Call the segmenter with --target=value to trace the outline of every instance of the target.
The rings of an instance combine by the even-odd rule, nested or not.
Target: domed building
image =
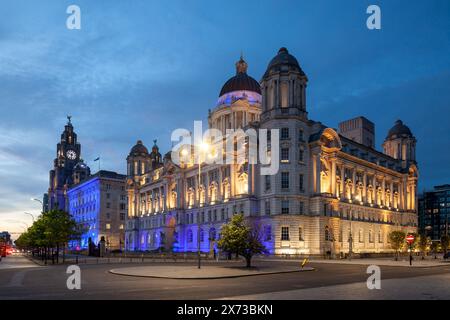
[[[394,253],[387,236],[393,231],[417,232],[416,202],[418,171],[415,155],[415,139],[410,129],[399,120],[390,131],[383,145],[384,153],[375,148],[375,125],[363,116],[341,122],[338,130],[308,118],[306,93],[308,78],[297,58],[283,46],[270,60],[259,82],[248,74],[248,63],[241,57],[235,64],[236,72],[221,88],[218,101],[208,115],[209,128],[223,134],[206,151],[203,159],[194,155],[200,148],[189,145],[166,154],[161,164],[159,149],[154,147],[150,155],[140,141],[133,147],[128,157],[128,192],[129,208],[126,233],[126,250],[145,251],[201,252],[212,255],[218,253],[217,242],[222,224],[229,222],[234,214],[242,213],[247,220],[260,227],[261,239],[270,254],[285,254],[343,257],[358,254]],[[245,132],[244,143],[240,145],[235,138],[238,132]],[[250,150],[258,150],[258,161],[250,156]],[[257,139],[252,139],[252,133],[257,133]]]
[[[409,166],[407,165],[416,162],[415,155],[416,140],[408,126],[405,125],[401,120],[397,120],[394,126],[390,129],[383,145],[384,153],[389,155],[395,159],[402,160],[403,167]]]
[[[259,121],[259,117],[261,112],[261,88],[259,82],[247,74],[248,65],[241,55],[240,60],[236,62],[236,75],[230,78],[223,86],[220,92],[216,108],[210,113],[208,118],[210,128],[219,129],[224,135],[227,129],[234,129],[243,128],[252,122]]]

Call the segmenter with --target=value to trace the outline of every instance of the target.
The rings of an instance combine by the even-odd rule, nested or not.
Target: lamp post
[[[35,198],[31,198],[30,200],[39,202],[42,206],[43,205],[43,201],[39,199]]]
[[[23,213],[30,216],[31,216],[33,224],[35,222],[35,218],[33,214],[26,212]]]

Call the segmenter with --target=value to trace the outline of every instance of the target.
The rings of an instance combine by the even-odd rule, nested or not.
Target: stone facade
[[[140,140],[133,148],[127,158],[128,170],[127,186],[128,196],[128,214],[125,239],[127,250],[135,251],[172,250],[178,252],[198,251],[198,242],[203,253],[216,250],[215,242],[219,237],[221,225],[229,220],[234,213],[242,213],[261,230],[263,241],[271,254],[322,254],[343,255],[351,251],[357,253],[371,253],[392,252],[387,235],[395,229],[415,233],[417,226],[416,199],[418,172],[415,156],[415,138],[403,128],[391,130],[383,145],[385,153],[373,149],[367,138],[367,130],[359,130],[349,138],[333,129],[308,118],[306,102],[307,77],[294,57],[283,47],[271,61],[257,89],[253,78],[247,75],[247,63],[241,58],[236,65],[236,76],[230,79],[222,89],[217,105],[209,114],[209,129],[216,129],[229,139],[229,129],[266,129],[268,141],[267,155],[272,155],[272,147],[278,147],[277,131],[279,136],[279,169],[275,175],[263,175],[264,165],[236,161],[231,164],[202,164],[199,169],[190,152],[183,158],[181,149],[167,154],[162,160],[156,142],[150,153]],[[216,152],[229,155],[230,151],[215,143],[213,147]],[[241,152],[239,145],[231,153],[236,160]],[[400,147],[406,151],[393,154],[390,150]],[[184,161],[174,161],[174,155]],[[368,123],[359,119],[355,123]],[[357,132],[366,135],[358,138]]]
[[[125,187],[126,176],[109,171],[102,170],[70,188],[67,193],[69,213],[74,218],[76,222],[84,227],[86,231],[82,236],[80,241],[74,241],[70,243],[70,247],[84,249],[88,248],[88,240],[90,237],[95,245],[104,237],[106,242],[106,247],[111,250],[124,248],[124,228],[127,209],[127,195]]]

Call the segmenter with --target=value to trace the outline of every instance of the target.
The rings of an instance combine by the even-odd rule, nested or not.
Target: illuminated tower
[[[68,116],[68,121],[62,134],[61,135],[61,139],[57,146],[56,158],[54,160],[54,167],[49,174],[49,179],[48,200],[49,210],[55,209],[66,210],[65,188],[69,186],[73,185],[73,171],[74,167],[80,160],[81,146],[77,141],[77,136],[72,125],[70,116]]]

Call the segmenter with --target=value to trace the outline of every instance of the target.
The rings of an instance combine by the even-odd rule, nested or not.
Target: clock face
[[[68,150],[66,153],[67,158],[71,160],[75,160],[77,156],[77,153],[73,150]]]

